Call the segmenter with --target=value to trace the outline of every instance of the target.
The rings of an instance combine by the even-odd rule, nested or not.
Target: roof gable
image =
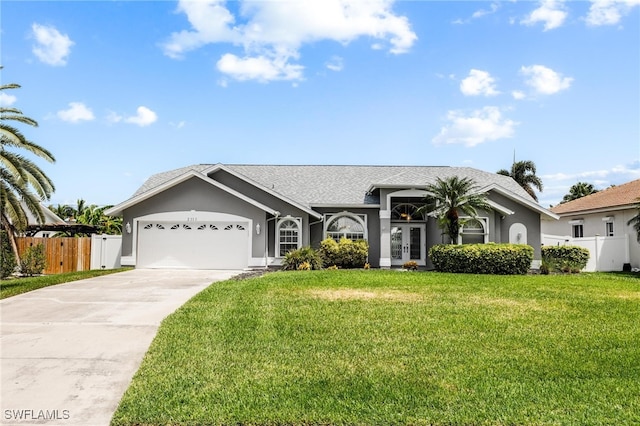
[[[224,185],[193,169],[188,169],[187,171],[146,191],[138,191],[129,199],[105,211],[105,215],[121,215],[122,211],[147,199],[181,183],[194,178],[200,179],[211,185],[216,187],[248,203],[253,205],[270,214],[277,215],[277,211],[248,197]]]
[[[552,207],[551,211],[557,214],[565,214],[613,208],[618,208],[631,207],[636,203],[640,197],[640,179],[623,184],[608,188],[604,190]]]

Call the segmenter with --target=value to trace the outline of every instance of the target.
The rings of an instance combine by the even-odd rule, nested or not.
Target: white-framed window
[[[605,222],[605,236],[610,236],[608,237],[614,236],[614,224],[612,221],[609,221]]]
[[[289,251],[296,250],[301,247],[302,241],[301,236],[302,222],[301,218],[285,217],[279,220],[276,225],[277,245],[276,250],[279,257],[284,257]]]
[[[488,238],[488,218],[461,218],[463,223],[460,229],[459,243],[464,244],[482,244],[487,242]]]
[[[332,238],[338,242],[341,238],[346,238],[355,241],[368,239],[367,228],[366,215],[354,214],[347,212],[337,214],[325,215],[325,238]]]
[[[420,211],[419,207],[417,205],[409,203],[402,203],[398,204],[395,204],[391,210],[391,221],[425,221],[424,213]]]
[[[576,224],[572,225],[572,237],[575,238],[583,238],[584,236],[583,224],[579,223],[581,224]]]

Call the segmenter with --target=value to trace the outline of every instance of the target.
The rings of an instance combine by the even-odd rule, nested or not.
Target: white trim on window
[[[488,217],[477,217],[473,218],[469,217],[460,217],[460,219],[465,220],[469,223],[478,222],[482,227],[482,232],[477,232],[478,228],[472,228],[475,230],[472,232],[465,233],[465,228],[466,224],[464,224],[460,227],[458,239],[458,243],[461,244],[463,243],[463,235],[483,235],[483,243],[487,243],[489,239],[489,221]]]
[[[344,237],[349,239],[356,240],[363,239],[368,241],[367,215],[361,214],[356,214],[345,211],[345,212],[330,214],[326,214],[325,216],[323,232],[323,238],[331,238],[338,240]],[[332,224],[341,219],[352,219],[362,230],[356,229],[352,229],[345,220],[342,229],[335,231],[331,231],[329,230]],[[360,236],[360,238],[354,238],[354,236]]]
[[[584,228],[582,223],[577,223],[572,225],[572,234],[571,234],[573,238],[583,238],[584,236]]]
[[[610,237],[614,236],[614,222],[611,220],[605,222],[605,236]]]
[[[276,257],[284,257],[287,252],[298,249],[302,246],[302,219],[298,217],[285,216],[279,219],[276,224]]]

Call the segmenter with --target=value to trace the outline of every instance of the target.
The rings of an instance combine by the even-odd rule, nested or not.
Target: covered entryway
[[[409,261],[415,261],[418,265],[423,266],[426,264],[426,224],[403,224],[393,223],[391,230],[391,258],[393,266],[399,266]]]
[[[141,218],[137,224],[137,255],[136,268],[178,268],[201,269],[243,269],[248,267],[250,248],[250,222],[247,218],[233,217],[226,217],[232,220],[203,220],[199,219],[199,214],[185,220],[161,220],[157,217]]]

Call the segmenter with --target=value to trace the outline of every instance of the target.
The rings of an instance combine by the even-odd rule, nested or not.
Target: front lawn
[[[370,270],[280,272],[242,281],[229,281],[212,285],[166,319],[112,420],[112,425],[311,425],[315,424],[476,425],[581,425],[640,424],[640,277],[598,274],[564,276],[481,276]]]
[[[124,271],[131,268],[119,268],[121,269],[101,270],[96,270],[73,272],[52,275],[48,275],[29,277],[14,277],[0,281],[0,299],[2,299],[31,291],[41,288],[73,281]]]

